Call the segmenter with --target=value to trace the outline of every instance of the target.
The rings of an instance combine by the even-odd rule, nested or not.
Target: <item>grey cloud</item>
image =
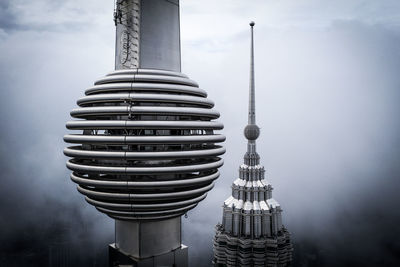
[[[102,2],[93,0],[87,1],[79,1],[75,0],[69,1],[36,0],[38,1],[14,0],[5,0],[0,3],[0,28],[7,32],[23,31],[52,32],[78,32],[92,27],[97,24],[101,23],[98,18],[103,19],[106,12],[109,16],[108,20],[112,21],[112,1],[103,0]]]
[[[92,209],[77,192],[73,183],[69,181],[69,173],[65,166],[66,159],[61,152],[65,145],[61,137],[67,132],[64,125],[69,118],[69,112],[75,105],[75,101],[82,95],[85,86],[90,86],[94,78],[106,72],[112,66],[101,64],[102,60],[112,62],[112,49],[109,56],[97,57],[99,53],[94,47],[102,51],[108,51],[98,38],[86,40],[87,47],[81,44],[83,33],[65,34],[18,30],[7,34],[0,42],[0,50],[6,52],[0,54],[1,103],[0,160],[1,177],[0,226],[0,266],[107,266],[107,244],[113,241],[113,227],[112,220]],[[98,63],[88,69],[88,62]],[[73,67],[77,72],[69,73]],[[70,49],[76,50],[72,55]]]
[[[19,27],[19,26],[16,20],[17,20],[16,15],[10,3],[12,1],[3,1],[1,2],[0,3],[0,28],[7,31],[20,28]]]

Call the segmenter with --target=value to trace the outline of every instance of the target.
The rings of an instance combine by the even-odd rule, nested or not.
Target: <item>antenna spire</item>
[[[251,38],[250,61],[250,73],[249,96],[249,103],[248,124],[244,130],[244,136],[248,139],[249,143],[248,150],[249,153],[255,153],[255,141],[258,137],[260,132],[259,128],[256,124],[255,119],[255,90],[254,67],[254,47],[253,28],[255,24],[254,21],[250,22],[251,30]]]
[[[248,142],[248,147],[247,152],[245,155],[245,164],[252,166],[259,164],[259,156],[256,151],[256,140],[259,136],[260,130],[255,121],[255,90],[254,67],[254,47],[253,28],[255,24],[254,21],[250,22],[251,30],[251,38],[250,61],[250,74],[249,97],[249,105],[248,124],[244,130],[244,134]]]
[[[256,22],[251,21],[249,25],[251,26],[251,39],[250,60],[250,72],[249,99],[249,109],[248,120],[248,124],[255,124],[255,90],[254,69],[254,47],[253,28]]]

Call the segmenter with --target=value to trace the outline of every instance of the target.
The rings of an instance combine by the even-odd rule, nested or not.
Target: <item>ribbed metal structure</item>
[[[219,113],[213,109],[214,103],[208,99],[205,91],[199,88],[198,84],[181,73],[180,24],[180,13],[179,0],[115,0],[114,19],[116,29],[115,70],[94,83],[77,102],[79,107],[71,111],[72,120],[65,126],[73,132],[64,136],[64,140],[72,145],[64,149],[64,154],[69,157],[67,167],[72,170],[71,179],[88,202],[101,212],[115,219],[115,242],[109,245],[109,266],[165,266],[188,267],[188,248],[182,243],[181,216],[198,204],[214,186],[214,182],[219,176],[218,168],[224,163],[220,157],[226,150],[219,144],[225,140],[224,136],[215,132],[224,126],[218,121]]]
[[[251,22],[251,57],[248,125],[245,127],[244,134],[248,142],[247,152],[244,157],[244,162],[239,169],[239,177],[232,183],[232,195],[224,202],[222,223],[217,225],[214,241],[214,262],[215,266],[290,266],[292,259],[292,246],[289,233],[282,224],[282,210],[278,202],[272,198],[272,186],[265,179],[265,169],[260,163],[260,158],[256,150],[256,141],[260,132],[259,128],[256,124],[255,115],[254,57],[253,44],[253,30],[254,22]]]
[[[66,148],[63,153],[72,158],[67,163],[67,167],[72,170],[71,179],[78,184],[78,190],[85,196],[86,200],[100,211],[114,218],[135,220],[158,219],[180,216],[196,206],[198,202],[205,198],[207,193],[214,185],[214,181],[219,175],[218,168],[224,163],[219,156],[225,152],[224,148],[215,144],[224,141],[225,137],[213,132],[223,128],[223,124],[213,121],[219,117],[219,113],[213,109],[214,103],[206,98],[207,94],[194,82],[181,73],[168,71],[144,69],[131,69],[111,72],[107,76],[96,81],[94,86],[85,91],[86,96],[77,101],[79,107],[71,111],[71,116],[77,119],[66,123],[69,130],[82,130],[83,134],[69,134],[64,136],[64,141],[77,145]]]

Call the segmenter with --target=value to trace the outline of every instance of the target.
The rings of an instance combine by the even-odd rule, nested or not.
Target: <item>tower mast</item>
[[[259,127],[256,124],[255,98],[255,93],[254,54],[254,27],[255,23],[250,21],[251,31],[250,56],[250,74],[249,91],[248,124],[244,130],[244,135],[248,141],[247,152],[245,156],[245,163],[249,165],[255,165],[259,163],[259,156],[256,151],[256,139],[259,137],[260,131]]]
[[[250,22],[251,30],[251,38],[250,59],[250,73],[249,94],[249,109],[248,120],[248,124],[256,124],[255,119],[255,86],[254,59],[254,35],[253,28],[255,24],[254,22]]]

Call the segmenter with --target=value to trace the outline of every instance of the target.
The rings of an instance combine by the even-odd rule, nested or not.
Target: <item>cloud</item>
[[[65,166],[66,159],[61,152],[66,144],[61,140],[66,131],[64,124],[69,118],[69,112],[75,105],[77,99],[82,96],[85,86],[90,86],[94,79],[112,69],[113,55],[113,39],[103,42],[102,33],[108,34],[103,28],[100,34],[93,35],[91,31],[98,31],[101,24],[83,28],[79,31],[49,30],[43,31],[38,27],[25,27],[21,24],[14,28],[8,28],[0,38],[0,63],[1,74],[0,97],[3,102],[0,106],[2,130],[0,134],[0,166],[2,170],[0,192],[1,196],[0,209],[3,215],[0,220],[1,235],[0,256],[0,265],[9,266],[41,266],[65,264],[69,266],[106,266],[107,244],[113,241],[113,221],[100,213],[86,203],[69,178],[69,172]],[[109,35],[114,35],[111,26]],[[109,51],[108,58],[103,51]]]
[[[16,19],[15,13],[11,10],[10,3],[10,1],[2,1],[0,4],[0,28],[4,30],[5,29],[13,29],[17,28]]]
[[[113,14],[113,2],[104,0],[100,1],[91,0],[85,1],[72,0],[68,1],[40,0],[36,1],[16,0],[3,0],[0,6],[0,28],[7,32],[20,30],[25,31],[37,31],[41,32],[45,31],[58,32],[78,32],[100,24],[104,25],[105,21],[111,21]]]

